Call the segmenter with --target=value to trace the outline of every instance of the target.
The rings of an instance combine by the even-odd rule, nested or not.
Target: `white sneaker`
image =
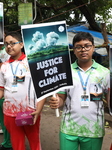
[[[0,128],[0,134],[4,133],[3,132],[2,128],[1,130]]]

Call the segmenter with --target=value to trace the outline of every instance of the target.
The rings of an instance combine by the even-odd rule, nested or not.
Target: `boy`
[[[73,39],[73,46],[74,54],[75,54],[77,58],[76,62],[71,65],[72,70],[73,82],[74,86],[73,88],[60,91],[57,95],[57,98],[52,97],[50,101],[50,107],[52,108],[56,108],[60,107],[64,105],[61,123],[60,136],[60,150],[78,150],[79,146],[81,150],[101,150],[103,140],[104,132],[104,111],[102,98],[104,93],[106,98],[108,97],[109,83],[109,70],[106,68],[97,63],[92,59],[92,55],[94,51],[94,40],[92,36],[88,33],[84,32],[79,32],[81,33],[77,33]]]

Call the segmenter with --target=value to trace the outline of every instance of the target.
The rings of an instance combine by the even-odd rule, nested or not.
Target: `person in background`
[[[12,148],[10,140],[10,135],[6,128],[4,124],[4,119],[3,110],[3,106],[4,98],[0,99],[0,117],[1,129],[3,132],[3,141],[0,146],[0,150],[12,150]],[[10,56],[6,53],[4,45],[1,44],[0,47],[0,67],[1,69],[1,65],[4,64],[2,63],[8,60]]]
[[[84,32],[79,32],[74,36],[73,41],[73,49],[75,56],[76,54],[77,60],[71,65],[73,80],[73,88],[62,90],[58,92],[56,98],[55,97],[51,97],[50,101],[50,107],[54,109],[58,108],[64,105],[63,110],[61,123],[60,134],[60,150],[101,150],[104,134],[105,133],[104,128],[104,114],[103,97],[105,94],[105,99],[107,100],[109,92],[109,80],[110,74],[109,69],[108,69],[97,63],[92,58],[92,57],[94,50],[94,40],[91,34]]]
[[[32,80],[28,64],[26,56],[22,51],[23,49],[23,44],[21,36],[18,32],[10,32],[6,34],[5,39],[5,45],[6,51],[10,56],[9,60],[4,63],[1,67],[0,74],[0,98],[4,97],[5,98],[3,106],[4,120],[5,125],[10,134],[13,150],[25,150],[25,136],[27,137],[31,150],[41,150],[40,137],[39,131],[40,125],[40,114],[44,104],[45,100],[45,99],[42,100],[38,102],[36,96],[32,81]],[[33,125],[28,125],[18,126],[15,122],[16,117],[19,112],[25,112],[27,111],[34,111],[30,114],[34,116],[33,121]]]

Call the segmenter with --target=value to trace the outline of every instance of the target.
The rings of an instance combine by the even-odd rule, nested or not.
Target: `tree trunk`
[[[90,26],[93,30],[101,32],[101,29],[100,28],[95,21],[94,17],[93,16],[90,12],[88,7],[86,6],[88,5],[84,5],[84,6],[77,8],[81,11],[82,15],[83,13],[88,22]],[[74,4],[77,6],[80,6],[84,4],[82,0],[74,0]]]
[[[104,39],[104,41],[103,45],[107,45],[105,46],[108,54],[109,54],[109,48],[108,44],[109,42],[106,29],[106,24],[105,23],[101,23],[101,29],[102,27],[101,31]]]

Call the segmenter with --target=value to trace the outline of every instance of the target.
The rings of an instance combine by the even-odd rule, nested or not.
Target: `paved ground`
[[[58,136],[59,132],[60,120],[61,117],[57,118],[55,115],[55,111],[51,109],[50,109],[48,104],[45,104],[44,108],[42,112],[41,125],[41,132],[40,130],[41,134],[40,136],[41,140],[42,150],[59,150],[59,140]],[[112,126],[111,127],[109,127],[105,128],[106,134],[104,138],[104,140],[102,150],[109,150],[110,145],[112,141]],[[107,122],[108,121],[110,126],[111,125],[112,125],[111,123],[112,123],[112,117],[110,117],[107,113],[105,116]],[[26,144],[27,150],[30,150],[27,140],[26,139]],[[2,133],[1,135],[0,133],[0,142],[2,141],[3,137]]]

